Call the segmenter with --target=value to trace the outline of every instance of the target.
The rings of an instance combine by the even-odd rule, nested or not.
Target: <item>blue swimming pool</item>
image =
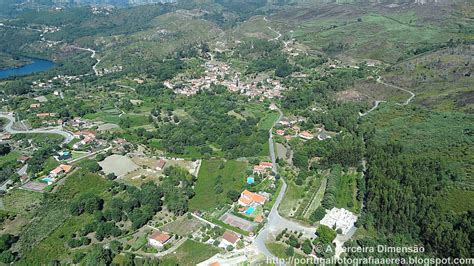
[[[249,215],[253,213],[254,212],[256,208],[252,206],[253,207],[249,207],[245,212],[245,214]]]
[[[54,182],[54,179],[47,177],[43,178],[41,180],[46,183],[53,182]]]

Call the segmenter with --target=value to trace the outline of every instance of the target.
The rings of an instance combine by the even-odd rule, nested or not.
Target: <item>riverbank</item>
[[[10,77],[27,75],[40,72],[47,71],[57,65],[53,62],[48,60],[43,59],[26,57],[23,56],[21,60],[27,63],[22,65],[12,67],[5,69],[0,69],[0,79],[8,78]]]

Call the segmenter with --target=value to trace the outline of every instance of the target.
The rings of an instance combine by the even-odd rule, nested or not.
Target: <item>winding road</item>
[[[400,90],[401,90],[410,94],[410,96],[405,102],[401,103],[396,103],[397,105],[402,106],[408,105],[413,99],[416,95],[416,94],[411,91],[397,86],[392,84],[386,83],[381,80],[382,78],[383,77],[379,76],[376,81],[376,82],[384,85],[390,87]],[[379,107],[380,103],[384,103],[387,101],[380,100],[376,100],[374,106],[366,112],[363,113],[359,112],[359,116],[362,117],[367,115],[371,112],[378,108],[378,105]]]
[[[80,50],[87,51],[92,53],[91,58],[96,60],[96,63],[92,66],[94,72],[96,76],[99,76],[99,73],[97,69],[97,65],[102,61],[98,58],[96,58],[96,51],[92,49],[88,48],[86,48],[75,46],[71,46],[72,48]]]
[[[71,142],[74,137],[72,133],[69,132],[64,130],[61,126],[46,128],[41,128],[30,130],[17,130],[13,129],[13,126],[15,119],[14,115],[10,113],[0,113],[0,118],[4,118],[8,120],[9,122],[5,125],[4,130],[9,133],[12,134],[56,134],[60,135],[64,137],[63,143],[66,144],[70,142]]]
[[[302,225],[296,222],[287,219],[281,216],[278,212],[278,208],[284,196],[287,186],[287,185],[283,177],[279,177],[282,183],[282,187],[272,208],[269,214],[265,225],[255,238],[253,244],[258,251],[270,259],[277,259],[268,249],[265,244],[271,235],[275,235],[286,228],[291,231],[295,231],[303,233],[303,236],[310,238],[315,236],[315,228]],[[278,172],[274,147],[272,129],[273,131],[273,126],[281,120],[284,114],[278,108],[279,116],[269,131],[269,149],[272,162],[272,170],[276,177]]]

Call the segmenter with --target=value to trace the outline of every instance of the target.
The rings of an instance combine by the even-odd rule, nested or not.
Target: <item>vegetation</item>
[[[196,196],[190,200],[190,210],[205,210],[217,207],[221,204],[231,201],[235,197],[229,197],[229,191],[237,191],[239,195],[245,184],[245,170],[247,165],[245,162],[216,160],[203,160],[197,180],[195,190]]]

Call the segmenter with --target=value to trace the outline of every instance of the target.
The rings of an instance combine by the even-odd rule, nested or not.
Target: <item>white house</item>
[[[149,245],[159,249],[163,248],[163,247],[166,243],[170,241],[171,237],[168,233],[160,231],[156,231],[149,237],[148,242]]]

